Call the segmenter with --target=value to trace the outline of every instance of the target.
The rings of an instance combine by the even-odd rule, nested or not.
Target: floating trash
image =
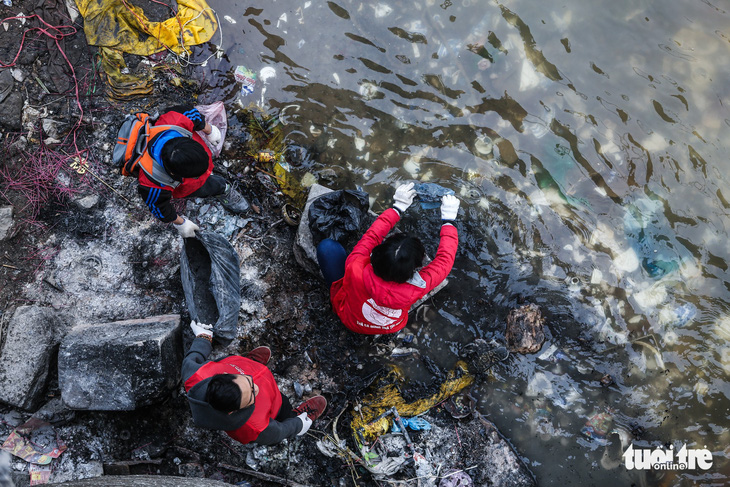
[[[473,396],[466,392],[463,392],[452,397],[444,403],[444,407],[453,418],[460,419],[471,415],[475,411],[476,405],[476,401]]]
[[[584,436],[597,442],[602,445],[606,445],[606,437],[610,429],[613,422],[613,414],[609,412],[604,412],[595,414],[589,418],[584,427],[581,428],[581,432]]]
[[[256,73],[249,69],[244,66],[237,66],[234,72],[234,78],[241,86],[240,94],[243,96],[246,96],[253,93],[255,87],[256,81]]]
[[[274,68],[269,66],[264,67],[260,70],[259,75],[260,80],[264,83],[266,83],[271,79],[276,77],[276,72]]]
[[[492,148],[493,146],[492,142],[490,138],[486,136],[478,136],[474,144],[475,149],[478,153],[482,155],[486,155],[492,152]]]
[[[674,309],[662,309],[659,314],[659,319],[662,324],[679,327],[683,326],[693,319],[694,319],[698,312],[697,307],[691,303],[686,303]]]

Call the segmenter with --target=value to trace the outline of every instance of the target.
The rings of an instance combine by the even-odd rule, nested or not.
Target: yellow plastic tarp
[[[152,93],[152,76],[142,78],[122,72],[126,66],[123,59],[123,53],[147,56],[169,49],[179,55],[189,53],[187,47],[210,41],[218,27],[214,11],[210,8],[205,0],[177,0],[177,15],[161,22],[153,22],[149,20],[142,9],[131,4],[129,0],[75,0],[77,7],[84,20],[84,32],[90,45],[99,46],[103,67],[110,87],[110,95],[117,98],[125,98]]]
[[[423,413],[454,395],[470,385],[474,382],[474,377],[469,373],[466,364],[460,360],[449,373],[446,379],[441,385],[438,392],[429,397],[406,403],[399,390],[399,384],[403,384],[403,378],[397,367],[392,366],[388,374],[380,380],[373,393],[366,396],[361,402],[360,409],[352,412],[353,418],[351,424],[354,438],[358,441],[358,430],[368,442],[387,432],[390,427],[391,418],[386,416],[377,421],[372,421],[392,407],[396,408],[401,417],[412,417]]]

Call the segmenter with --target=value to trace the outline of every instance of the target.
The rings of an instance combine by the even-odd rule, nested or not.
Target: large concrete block
[[[18,308],[8,322],[4,342],[0,354],[0,400],[13,406],[25,409],[32,409],[39,405],[47,383],[50,360],[66,328],[66,324],[62,316],[52,309],[35,306],[23,306]]]
[[[180,315],[163,315],[148,318],[122,321],[104,324],[79,326],[71,330],[61,343],[59,354],[59,383],[63,400],[71,409],[92,410],[131,410],[154,403],[164,398],[178,384],[182,350]]]

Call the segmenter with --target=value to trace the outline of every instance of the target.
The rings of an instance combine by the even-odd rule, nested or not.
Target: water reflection
[[[285,111],[289,140],[311,148],[316,159],[308,171],[335,170],[337,187],[360,185],[381,203],[400,179],[430,180],[453,189],[463,201],[462,243],[450,287],[434,300],[434,308],[418,316],[418,346],[449,368],[460,343],[501,334],[506,310],[526,300],[540,304],[549,316],[550,337],[540,355],[513,358],[495,371],[495,380],[481,387],[480,405],[528,459],[541,484],[598,485],[726,483],[730,474],[726,456],[730,361],[728,299],[728,191],[723,182],[729,154],[723,136],[730,124],[727,63],[719,62],[730,50],[727,11],[709,2],[681,3],[619,1],[604,5],[572,1],[565,3],[445,1],[367,3],[343,1],[290,3],[210,1],[221,17],[228,14],[236,23],[223,22],[226,55],[206,68],[202,101],[224,97],[230,105],[254,103]],[[710,471],[658,475],[627,472],[615,456],[632,437],[637,447],[669,442],[713,449],[715,465]],[[250,97],[240,97],[231,72],[238,65],[276,70]],[[416,231],[429,232],[412,216],[403,223]],[[615,383],[601,384],[607,374]]]

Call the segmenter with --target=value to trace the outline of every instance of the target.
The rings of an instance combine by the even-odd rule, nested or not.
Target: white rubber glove
[[[441,212],[441,216],[442,220],[452,221],[456,219],[458,214],[458,210],[460,205],[460,201],[456,196],[452,195],[446,195],[442,197]]]
[[[307,414],[306,412],[296,416],[303,421],[303,426],[302,430],[296,436],[300,436],[304,435],[308,431],[312,424],[312,420],[308,418]]]
[[[394,207],[400,211],[401,213],[405,212],[412,203],[417,193],[414,189],[414,184],[415,183],[411,182],[406,184],[401,185],[396,189],[394,197]]]
[[[183,216],[183,223],[179,224],[172,223],[182,238],[195,238],[195,232],[200,230],[199,226],[194,223]]]
[[[207,140],[212,144],[210,145],[216,146],[220,143],[221,139],[221,133],[219,129],[214,125],[211,125],[211,133],[206,136]]]
[[[194,320],[192,320],[190,326],[193,333],[196,337],[202,335],[207,335],[213,338],[213,325],[201,323]]]

